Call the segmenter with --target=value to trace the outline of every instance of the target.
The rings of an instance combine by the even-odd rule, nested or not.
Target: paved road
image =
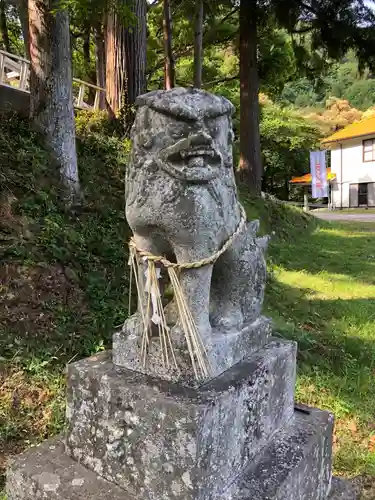
[[[310,213],[319,218],[326,220],[334,221],[338,221],[367,222],[375,222],[375,213],[346,213],[344,212],[340,213],[339,211],[331,212],[327,212],[311,211]]]

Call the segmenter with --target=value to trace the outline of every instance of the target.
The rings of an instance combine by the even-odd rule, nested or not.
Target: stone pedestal
[[[190,389],[123,369],[115,368],[107,354],[72,364],[68,371],[67,452],[80,463],[139,498],[160,500],[172,498],[186,500],[219,498],[229,484],[234,481],[267,443],[272,435],[292,418],[295,374],[295,343],[274,340],[265,348],[198,389]]]
[[[330,493],[334,498],[355,499],[349,489],[346,495],[341,483],[336,492],[331,490],[331,449],[333,418],[329,413],[307,408],[294,409],[295,357],[297,348],[294,343],[271,338],[268,344],[244,359],[225,372],[196,389],[114,365],[110,351],[72,364],[68,368],[67,429],[63,447],[59,440],[47,443],[20,456],[9,470],[7,484],[8,500],[32,500],[36,499],[67,500],[96,499],[131,500],[326,500]]]

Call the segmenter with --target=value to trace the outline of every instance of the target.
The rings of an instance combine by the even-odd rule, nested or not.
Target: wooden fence
[[[23,92],[30,92],[29,84],[30,68],[30,61],[20,56],[16,55],[0,50],[0,84],[11,86]],[[100,110],[101,95],[105,94],[105,89],[81,80],[73,78],[73,91],[74,107],[82,109],[89,109]],[[93,103],[89,103],[89,97],[92,97],[95,92]]]

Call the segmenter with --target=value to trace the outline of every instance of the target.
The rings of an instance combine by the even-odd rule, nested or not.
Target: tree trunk
[[[203,0],[196,0],[196,7],[195,28],[194,51],[194,87],[201,88],[202,84],[202,77],[203,55],[203,23],[204,13]]]
[[[147,5],[146,0],[125,0],[126,4],[132,11],[137,19],[136,25],[124,27],[121,22],[117,13],[113,10],[108,13],[106,27],[106,91],[108,103],[113,113],[118,113],[121,109],[125,109],[125,120],[131,120],[130,114],[128,117],[128,112],[133,105],[137,96],[145,92],[146,86],[147,26]]]
[[[261,155],[259,122],[260,120],[259,97],[259,79],[257,63],[257,0],[241,0],[240,7],[240,178],[248,184],[251,194],[260,195],[261,191],[262,168]]]
[[[105,55],[105,48],[104,37],[102,27],[99,22],[95,29],[95,40],[96,62],[96,85],[100,87],[105,89],[106,85]],[[103,110],[106,109],[106,102],[105,93],[100,93],[99,104],[99,109]]]
[[[30,42],[31,65],[30,82],[30,117],[33,123],[45,136],[47,145],[51,148],[60,167],[61,178],[67,189],[69,201],[73,201],[79,190],[79,185],[76,150],[74,113],[72,93],[72,75],[69,18],[67,13],[61,9],[55,12],[57,5],[50,0],[29,0]]]
[[[117,57],[116,55],[119,50],[119,46],[117,22],[117,18],[115,13],[112,11],[107,14],[105,32],[105,47],[106,55],[105,59],[106,63],[105,67],[106,69],[106,98],[109,109],[114,116],[119,111],[121,104],[122,89],[120,88],[121,82],[120,68],[117,67]]]
[[[85,29],[83,36],[83,55],[85,72],[86,76],[89,74],[90,68],[90,41],[91,27],[87,26]]]
[[[4,51],[11,52],[7,23],[5,8],[5,2],[4,0],[0,0],[0,26],[1,40]]]
[[[28,0],[19,0],[18,5],[18,10],[20,21],[24,43],[24,54],[26,58],[30,60],[30,46],[29,25],[28,4]]]
[[[168,0],[164,0],[164,6],[163,29],[164,36],[165,54],[165,88],[168,90],[175,86],[175,64],[172,47],[172,21],[170,1]]]
[[[96,71],[91,70],[91,55],[90,51],[91,35],[91,26],[87,24],[83,37],[83,51],[85,74],[85,78],[87,82],[96,85]],[[90,86],[88,89],[88,96],[87,101],[89,105],[93,106],[95,100],[96,90]]]

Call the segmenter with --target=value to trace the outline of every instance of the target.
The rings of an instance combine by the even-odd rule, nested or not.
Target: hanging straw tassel
[[[141,347],[141,358],[143,366],[146,367],[148,349],[151,339],[151,329],[152,325],[151,308],[153,308],[153,317],[158,330],[163,367],[179,369],[169,329],[164,312],[155,262],[144,256],[142,264],[135,249],[131,247],[129,260],[137,289],[139,307],[141,313],[143,329]],[[188,350],[196,380],[208,377],[210,373],[210,366],[204,345],[189,309],[175,269],[174,267],[167,267],[177,306],[178,315],[186,340]],[[146,269],[146,287],[141,284],[140,278],[143,265]]]

